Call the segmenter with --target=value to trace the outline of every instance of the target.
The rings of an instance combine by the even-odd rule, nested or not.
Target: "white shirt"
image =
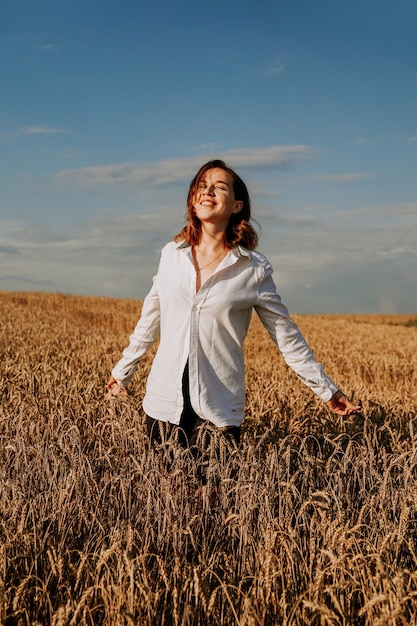
[[[328,401],[338,389],[326,375],[322,365],[317,362],[298,328],[281,301],[272,278],[272,265],[259,251],[249,251],[239,246],[230,251],[196,294],[196,278],[190,246],[171,242],[163,248],[157,273],[150,291],[144,301],[141,316],[120,361],[116,365],[112,372],[113,377],[125,385],[129,383],[141,358],[160,336],[160,341],[147,383],[143,406],[145,413],[156,419],[179,425],[183,405],[182,376],[188,359],[191,404],[198,415],[219,427],[240,426],[244,416],[245,396],[245,378],[243,344],[254,309],[289,365],[304,383],[310,387],[323,401]]]

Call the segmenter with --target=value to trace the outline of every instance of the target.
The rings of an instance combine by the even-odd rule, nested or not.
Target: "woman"
[[[141,358],[159,336],[161,341],[148,378],[143,404],[151,441],[160,437],[160,432],[180,428],[183,446],[193,446],[203,424],[211,423],[238,443],[245,402],[243,341],[247,333],[252,311],[255,310],[288,364],[305,383],[338,415],[347,415],[358,410],[326,375],[322,366],[316,360],[276,291],[270,262],[256,250],[257,235],[250,223],[250,200],[246,186],[239,176],[221,160],[213,160],[202,166],[190,184],[187,203],[188,209],[186,227],[162,250],[158,272],[144,302],[141,317],[120,360],[113,369],[107,388],[109,398],[125,392]]]

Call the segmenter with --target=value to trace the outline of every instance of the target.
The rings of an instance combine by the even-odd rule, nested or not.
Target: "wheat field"
[[[417,316],[294,316],[317,357],[346,393],[362,403],[363,414],[341,419],[331,413],[290,371],[255,317],[245,345],[247,373],[247,407],[240,448],[226,456],[223,441],[214,446],[208,460],[207,483],[200,484],[196,461],[178,446],[149,448],[141,405],[146,377],[155,351],[145,357],[136,374],[127,400],[104,401],[104,385],[140,314],[140,301],[47,294],[2,292],[0,296],[1,309],[0,506],[0,622],[5,625],[223,625],[256,626],[283,625],[401,625],[417,623]]]

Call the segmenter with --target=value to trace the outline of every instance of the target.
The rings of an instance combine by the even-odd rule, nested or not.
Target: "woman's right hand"
[[[120,383],[112,376],[106,385],[107,392],[105,395],[105,399],[109,400],[115,397],[120,397],[124,398],[127,397],[128,393],[127,387],[124,386]]]

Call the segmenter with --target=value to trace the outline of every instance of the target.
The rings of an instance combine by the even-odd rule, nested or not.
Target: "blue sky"
[[[142,298],[149,289],[161,248],[182,227],[188,183],[200,165],[210,158],[224,158],[246,180],[252,196],[253,214],[262,227],[259,248],[273,262],[278,290],[292,313],[340,312],[413,313],[417,308],[417,40],[415,33],[417,6],[414,0],[382,1],[269,0],[198,3],[187,0],[102,0],[42,1],[17,0],[1,3],[0,26],[0,290],[41,291]]]

